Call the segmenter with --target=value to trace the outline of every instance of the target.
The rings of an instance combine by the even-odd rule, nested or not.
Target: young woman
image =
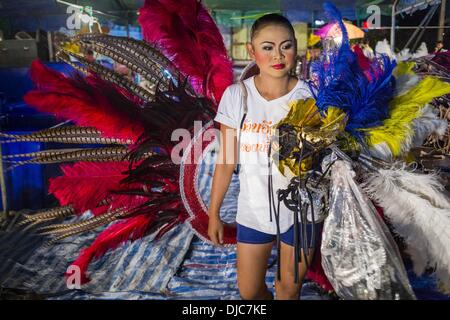
[[[217,245],[221,245],[223,237],[223,225],[219,214],[221,205],[239,159],[240,194],[238,198],[237,227],[237,275],[240,294],[243,299],[271,299],[272,295],[266,286],[265,279],[269,259],[277,231],[276,223],[269,214],[268,177],[268,148],[273,126],[287,115],[289,101],[308,98],[310,94],[307,84],[290,75],[296,65],[297,45],[293,27],[285,17],[277,14],[269,14],[258,19],[251,28],[251,43],[247,43],[247,50],[259,69],[258,74],[243,81],[244,91],[239,83],[228,87],[220,102],[216,121],[220,123],[221,133],[221,146],[213,178],[209,216],[208,236]],[[279,227],[281,238],[280,262],[281,279],[277,279],[275,285],[277,299],[298,299],[302,281],[306,272],[305,258],[299,265],[298,282],[294,278],[294,258],[293,213],[281,204]],[[274,166],[272,175],[274,190],[286,188],[290,180],[283,176]],[[243,95],[248,110],[244,116]],[[313,250],[308,258],[312,258]]]

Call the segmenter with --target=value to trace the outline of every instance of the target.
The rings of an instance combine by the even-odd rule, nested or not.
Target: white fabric
[[[274,217],[270,222],[268,190],[268,149],[271,133],[271,128],[287,115],[289,108],[288,103],[293,100],[304,99],[312,96],[306,82],[299,80],[295,87],[287,94],[279,98],[268,101],[258,92],[254,82],[254,77],[250,77],[244,81],[248,94],[247,102],[248,112],[240,136],[240,159],[241,167],[239,176],[240,184],[236,221],[240,224],[259,231],[271,234],[276,234],[276,226]],[[227,88],[220,102],[215,120],[232,128],[239,129],[243,114],[241,96],[241,90],[238,83]],[[281,204],[280,209],[280,231],[285,232],[293,225],[293,213]],[[289,182],[289,178],[283,176],[273,164],[273,186],[274,192],[281,188],[286,188]]]

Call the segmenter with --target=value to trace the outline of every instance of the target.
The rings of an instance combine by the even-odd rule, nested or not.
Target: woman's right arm
[[[212,184],[210,204],[208,211],[209,218],[208,229],[208,235],[213,243],[216,245],[223,245],[223,223],[220,218],[220,208],[231,181],[234,169],[235,169],[237,161],[237,147],[236,130],[221,123],[220,128],[220,146],[215,168]]]

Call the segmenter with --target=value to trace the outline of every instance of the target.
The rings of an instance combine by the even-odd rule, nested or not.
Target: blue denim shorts
[[[276,240],[276,235],[269,234],[252,229],[239,224],[237,224],[237,242],[243,243],[254,244],[264,244],[269,243]],[[312,231],[314,226],[314,231],[315,245],[320,241],[323,223],[317,223],[315,224],[308,224],[306,225],[308,240],[308,244],[310,244],[312,239]],[[294,225],[284,233],[281,233],[280,238],[282,242],[291,246],[294,246]],[[303,241],[300,239],[300,243]],[[298,225],[301,227],[301,224]]]

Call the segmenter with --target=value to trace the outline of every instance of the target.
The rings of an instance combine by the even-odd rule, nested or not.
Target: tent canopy
[[[322,4],[326,1],[316,0],[244,0],[203,0],[207,7],[214,11],[230,10],[243,12],[256,11],[281,11],[285,12],[292,11],[302,11],[309,12],[322,10]],[[55,15],[65,13],[66,6],[58,3],[54,0],[2,0],[0,3],[0,18],[23,16],[36,16]],[[106,13],[120,16],[125,18],[131,12],[135,13],[144,4],[144,0],[65,0],[67,2],[83,6],[91,6],[96,10]],[[333,2],[337,7],[347,9],[355,9],[356,0],[335,0]]]
[[[270,12],[281,12],[294,22],[313,22],[318,19],[325,19],[322,8],[324,0],[241,0],[203,0],[218,23],[229,26],[240,25],[253,22],[254,18],[240,18]],[[0,5],[0,27],[6,24],[10,25],[11,30],[19,30],[32,31],[38,28],[49,30],[57,30],[64,25],[67,18],[67,6],[59,3],[55,0],[1,0]],[[116,24],[126,25],[127,23],[137,25],[137,10],[144,5],[145,0],[64,0],[67,2],[83,6],[92,6],[95,11],[94,15],[101,21],[111,21]],[[369,4],[376,4],[381,6],[383,14],[390,12],[389,5],[393,1],[385,0],[334,0],[333,2],[341,11],[343,16],[350,20],[365,19],[367,16],[366,9]],[[109,15],[102,15],[98,12],[104,13]]]

